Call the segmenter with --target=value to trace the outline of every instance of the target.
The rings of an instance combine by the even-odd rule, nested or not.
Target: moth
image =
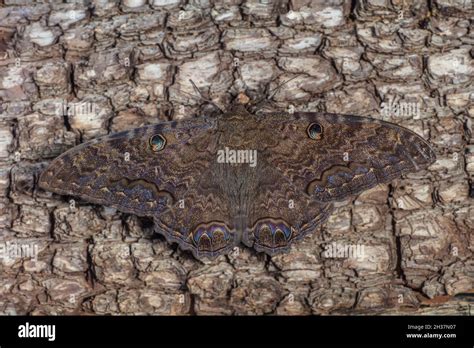
[[[230,251],[241,243],[271,255],[287,251],[292,243],[300,239],[325,221],[333,210],[333,203],[356,195],[378,184],[386,183],[407,173],[424,169],[434,162],[435,154],[428,142],[410,130],[388,122],[357,116],[312,112],[250,113],[243,102],[217,117],[204,116],[197,118],[166,122],[105,136],[76,146],[55,159],[40,176],[39,187],[59,194],[77,196],[87,201],[112,207],[122,212],[153,218],[155,231],[165,236],[168,241],[178,243],[182,249],[191,251],[196,258],[213,258]]]

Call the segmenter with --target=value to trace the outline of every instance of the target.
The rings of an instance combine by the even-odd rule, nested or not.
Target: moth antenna
[[[196,92],[198,93],[202,100],[203,100],[213,105],[223,113],[225,112],[215,103],[212,100],[205,98],[195,83],[190,79],[191,80],[189,80],[193,87]]]
[[[241,72],[240,65],[236,65],[238,66],[235,66],[235,70],[238,76],[242,82],[243,84],[243,77]]]
[[[268,97],[268,99],[274,98],[273,97],[279,89],[289,82],[297,78],[299,76],[297,75],[283,82],[279,85],[272,91],[268,92],[271,94]],[[265,99],[267,99],[267,97],[263,97],[256,102],[255,102],[254,106],[256,106],[260,103]]]
[[[269,97],[269,99],[273,98],[273,97],[280,88],[281,90],[281,86],[282,87],[286,84],[295,79],[299,76],[297,75],[285,81],[275,88],[272,93]]]

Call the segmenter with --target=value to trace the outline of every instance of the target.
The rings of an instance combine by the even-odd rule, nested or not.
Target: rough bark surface
[[[472,2],[464,0],[351,1],[347,0],[235,1],[163,0],[83,1],[36,3],[25,0],[2,0],[0,9],[0,314],[280,314],[471,314],[474,273],[474,139],[471,132],[474,113]],[[336,112],[383,118],[412,129],[432,142],[439,160],[426,171],[371,190],[340,206],[323,228],[293,246],[291,252],[271,258],[244,248],[205,264],[153,234],[150,221],[42,191],[36,186],[37,176],[51,159],[80,142],[108,133],[165,120],[197,116],[207,110],[189,81],[193,80],[203,94],[225,109],[240,90],[256,100],[292,77],[264,108]],[[327,253],[331,246],[362,246],[363,258]],[[401,110],[403,106],[416,105],[419,112]]]

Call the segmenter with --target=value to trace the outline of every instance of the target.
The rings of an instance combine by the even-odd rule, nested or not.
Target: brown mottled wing
[[[248,226],[243,235],[242,241],[248,246],[252,246],[258,251],[262,251],[271,255],[286,251],[292,242],[301,238],[309,232],[313,231],[328,218],[333,209],[333,202],[320,202],[315,200],[297,185],[289,180],[272,162],[271,149],[267,153],[263,152],[258,160],[263,164],[257,190],[251,203],[247,218]],[[292,162],[293,158],[289,156],[287,160]]]
[[[110,206],[121,211],[154,218],[156,230],[164,235],[168,240],[178,242],[182,248],[191,250],[196,256],[215,256],[230,249],[235,242],[235,237],[226,222],[233,221],[229,215],[228,202],[218,187],[208,185],[202,189],[201,181],[208,171],[215,158],[215,121],[203,118],[189,120],[169,122],[141,128],[104,137],[82,144],[66,152],[53,161],[40,177],[39,183],[42,188],[56,193],[77,196],[87,201]],[[153,151],[150,142],[151,137],[160,133],[166,140],[165,147],[160,151]]]
[[[435,154],[426,141],[410,130],[390,123],[361,117],[319,113],[296,113],[292,115],[268,115],[262,118],[262,122],[268,123],[268,133],[261,137],[279,137],[280,141],[274,146],[263,150],[258,161],[264,161],[268,172],[262,179],[258,195],[254,200],[249,219],[250,227],[247,231],[244,239],[248,245],[253,244],[256,249],[271,253],[285,250],[293,240],[310,231],[327,216],[330,209],[330,203],[355,195],[380,183],[386,183],[406,173],[423,169],[435,161]],[[312,124],[318,125],[320,130],[315,139],[309,138],[308,127]],[[295,208],[290,210],[288,201],[294,199]]]

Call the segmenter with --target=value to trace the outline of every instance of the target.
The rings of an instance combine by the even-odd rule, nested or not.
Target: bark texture
[[[163,0],[83,1],[36,3],[25,0],[2,0],[0,6],[0,314],[280,314],[471,314],[474,276],[474,139],[471,134],[474,110],[472,2],[463,0],[350,1],[346,0],[236,1]],[[51,159],[80,142],[105,134],[163,120],[197,116],[208,110],[188,80],[193,80],[203,94],[225,109],[240,90],[257,100],[288,79],[294,78],[279,89],[265,108],[336,112],[383,118],[414,130],[434,144],[438,159],[428,170],[368,191],[353,200],[342,203],[322,229],[293,246],[291,252],[271,258],[244,248],[204,264],[153,234],[150,221],[42,191],[36,187],[37,176]],[[363,248],[362,258],[336,252],[351,245]]]

